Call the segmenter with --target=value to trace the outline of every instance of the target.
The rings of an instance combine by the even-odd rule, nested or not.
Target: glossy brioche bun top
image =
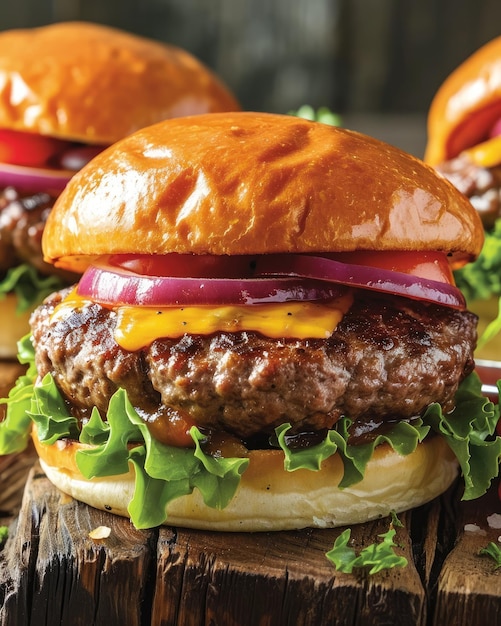
[[[75,175],[57,201],[46,224],[42,243],[46,259],[62,267],[81,272],[95,255],[128,253],[165,254],[170,252],[223,255],[295,252],[299,253],[364,250],[437,250],[452,254],[460,263],[478,255],[483,241],[483,230],[477,213],[464,196],[423,162],[379,141],[351,131],[287,115],[245,112],[177,118],[144,129],[108,148]]]
[[[217,111],[236,110],[240,108],[232,94],[210,70],[184,50],[104,26],[83,22],[64,22],[38,28],[9,30],[0,33],[0,128],[31,132],[94,144],[110,144],[138,129],[167,118]]]
[[[501,37],[498,37],[477,50],[450,74],[438,90],[431,104],[428,116],[428,140],[424,158],[427,163],[435,165],[455,157],[462,151],[487,139],[487,133],[495,121],[501,117]]]

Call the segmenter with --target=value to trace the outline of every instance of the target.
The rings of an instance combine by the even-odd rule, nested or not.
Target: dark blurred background
[[[501,34],[501,0],[0,0],[0,29],[38,26],[56,21],[85,20],[103,23],[183,47],[212,67],[234,91],[245,109],[284,112],[308,103],[315,108],[326,106],[342,114],[348,125],[391,141],[419,154],[424,146],[426,113],[435,91],[450,71],[485,42]]]

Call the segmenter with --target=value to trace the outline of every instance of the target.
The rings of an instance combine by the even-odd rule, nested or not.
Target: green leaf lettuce
[[[46,445],[66,436],[94,447],[77,451],[76,461],[81,473],[88,478],[125,474],[133,464],[136,478],[135,491],[128,512],[137,528],[153,527],[165,521],[165,510],[168,503],[197,489],[208,506],[221,509],[227,506],[237,489],[242,475],[249,463],[249,458],[225,458],[208,455],[203,448],[204,435],[195,427],[190,430],[194,447],[182,448],[165,445],[153,438],[147,426],[131,404],[124,389],[119,389],[110,400],[105,421],[95,408],[90,418],[80,430],[77,420],[71,416],[50,374],[35,385],[34,352],[28,336],[19,343],[21,361],[29,365],[27,374],[19,379],[8,398],[0,401],[7,404],[7,417],[0,425],[0,454],[16,452],[26,447],[32,423],[36,424],[39,439]],[[344,474],[340,487],[345,488],[360,481],[376,446],[384,442],[403,455],[410,454],[431,430],[443,437],[458,458],[465,484],[464,499],[471,499],[483,495],[498,472],[501,453],[501,438],[492,436],[500,413],[498,407],[481,395],[481,384],[476,374],[471,374],[458,389],[456,410],[445,415],[438,404],[431,405],[422,417],[410,423],[400,422],[370,443],[356,446],[349,443],[350,419],[343,418],[322,442],[309,448],[293,449],[287,445],[287,433],[291,427],[285,424],[276,429],[277,446],[284,451],[284,467],[288,472],[303,468],[316,472],[321,467],[322,461],[337,452],[341,455],[344,465]]]
[[[31,309],[42,301],[45,297],[61,288],[63,284],[60,278],[55,276],[43,276],[32,266],[28,264],[21,264],[8,270],[5,276],[0,281],[0,300],[10,293],[14,293],[17,298],[17,311],[20,313]]]
[[[366,547],[357,555],[354,549],[348,546],[351,535],[351,530],[347,529],[337,538],[332,549],[326,553],[326,557],[333,564],[337,571],[348,573],[352,573],[354,568],[369,568],[369,574],[372,575],[379,572],[384,569],[390,569],[396,567],[405,567],[408,562],[405,557],[397,555],[393,549],[398,546],[394,541],[394,537],[396,533],[395,528],[391,528],[385,533],[378,535],[382,540],[381,542],[372,544]]]

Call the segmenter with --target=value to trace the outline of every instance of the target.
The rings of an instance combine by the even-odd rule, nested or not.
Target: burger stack
[[[467,198],[431,167],[393,147],[357,133],[290,116],[239,112],[189,116],[168,120],[141,129],[100,152],[69,181],[47,218],[42,239],[44,261],[61,270],[83,275],[78,284],[52,293],[31,317],[31,335],[20,345],[30,370],[9,397],[7,418],[0,426],[0,452],[20,451],[32,437],[45,473],[58,488],[82,502],[131,519],[139,529],[165,524],[224,531],[255,531],[337,526],[362,522],[418,506],[444,492],[461,472],[466,500],[483,495],[498,472],[501,440],[493,436],[499,412],[483,394],[474,367],[477,321],[454,282],[453,273],[475,259],[483,248],[484,230],[479,215]]]
[[[233,110],[240,108],[232,94],[211,71],[186,51],[100,25],[81,22],[55,23],[41,28],[5,31],[0,34],[0,299],[0,359],[14,358],[17,352],[17,342],[28,330],[28,319],[33,306],[56,288],[75,280],[76,276],[55,269],[43,260],[41,241],[44,225],[55,201],[73,174],[102,149],[138,129],[161,120],[181,115]]]

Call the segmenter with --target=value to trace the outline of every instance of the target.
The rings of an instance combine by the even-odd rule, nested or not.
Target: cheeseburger
[[[337,526],[365,521],[419,505],[444,492],[462,469],[466,499],[482,495],[497,472],[501,441],[491,437],[497,417],[495,406],[481,395],[473,360],[477,318],[467,310],[450,271],[476,257],[484,240],[480,219],[469,202],[453,186],[415,158],[361,134],[295,117],[247,112],[195,116],[163,122],[141,130],[100,153],[71,180],[49,216],[43,236],[44,259],[62,270],[83,273],[78,285],[50,295],[31,317],[32,335],[20,343],[21,358],[32,365],[8,398],[8,414],[0,429],[0,448],[5,452],[22,449],[31,433],[46,476],[62,491],[90,505],[129,517],[140,529],[164,523],[205,529],[255,531]]]
[[[76,278],[43,262],[40,240],[45,221],[57,197],[71,176],[105,147],[142,127],[176,116],[239,109],[236,100],[210,71],[188,53],[180,49],[95,24],[77,22],[55,24],[40,28],[0,32],[0,299],[0,357],[16,357],[16,340],[27,332],[29,312],[33,305],[64,282],[69,285]]]
[[[463,291],[471,308],[480,315],[480,330],[482,335],[487,323],[492,322],[488,332],[480,338],[483,344],[501,328],[501,317],[494,321],[498,314],[498,300],[501,295],[501,36],[489,42],[464,61],[443,83],[433,99],[428,116],[428,141],[425,153],[425,160],[451,181],[459,190],[467,196],[481,217],[486,233],[485,245],[476,262],[459,271],[456,277],[457,284]],[[486,344],[476,355],[498,360],[501,344],[499,340]]]

